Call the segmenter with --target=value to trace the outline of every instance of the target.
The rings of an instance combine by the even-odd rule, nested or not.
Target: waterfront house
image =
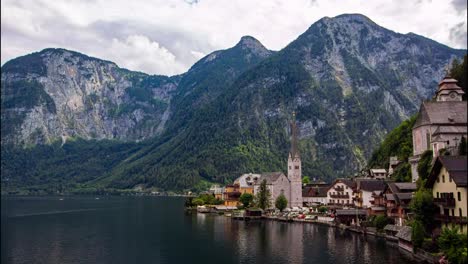
[[[215,199],[223,200],[224,187],[220,187],[219,185],[215,184],[210,187],[209,192],[213,194],[215,197]]]
[[[396,224],[401,226],[407,219],[407,215],[410,211],[409,207],[413,194],[416,190],[416,183],[402,182],[399,183],[389,182],[385,192],[384,198],[387,211],[387,216],[393,219]]]
[[[461,232],[467,233],[468,214],[467,179],[467,156],[439,156],[436,160],[426,183],[426,187],[432,189],[434,199],[434,203],[438,206],[439,210],[435,217],[442,227],[453,227],[458,226]]]
[[[355,185],[354,196],[353,198],[355,206],[362,208],[370,208],[373,204],[371,203],[376,195],[380,195],[385,189],[386,185],[384,181],[367,179],[357,179]]]
[[[397,232],[396,236],[398,239],[398,243],[399,247],[408,251],[412,253],[415,251],[413,251],[412,236],[412,228],[409,226],[404,226]]]
[[[361,209],[356,209],[336,209],[335,212],[335,216],[336,222],[342,224],[349,225],[356,222],[357,220],[358,226],[361,221],[362,221],[366,220],[367,216],[367,210]]]
[[[233,183],[239,185],[239,190],[241,194],[245,193],[254,194],[254,186],[258,181],[261,177],[261,174],[257,174],[249,173],[248,174],[244,174],[237,178]]]
[[[326,186],[315,186],[307,185],[307,186],[303,188],[303,192],[302,197],[303,201],[303,205],[309,207],[315,205],[326,205],[327,203],[327,193],[328,187]]]
[[[353,199],[353,190],[355,185],[354,181],[347,179],[336,179],[330,187],[328,187],[327,194],[327,201],[329,206],[338,208],[343,207],[350,207],[354,206]]]
[[[446,76],[439,84],[436,94],[436,100],[422,103],[416,120],[412,129],[413,147],[413,156],[409,158],[411,166],[412,179],[414,183],[418,177],[417,166],[421,156],[427,150],[432,149],[434,157],[438,156],[441,149],[451,149],[456,152],[456,146],[460,141],[462,136],[467,137],[467,102],[462,100],[463,90],[456,84],[457,80]]]
[[[240,204],[239,199],[241,195],[240,188],[241,187],[237,184],[232,184],[230,185],[226,185],[224,189],[223,198],[225,207],[226,206],[237,206]]]

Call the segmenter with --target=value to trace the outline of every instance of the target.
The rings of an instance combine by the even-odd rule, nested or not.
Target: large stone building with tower
[[[288,201],[288,207],[300,207],[303,205],[302,192],[302,167],[300,154],[298,148],[298,133],[295,118],[295,113],[293,113],[293,120],[291,123],[291,147],[288,156],[288,171],[287,176],[280,172],[263,173],[254,183],[254,193],[257,194],[261,183],[265,178],[267,186],[271,194],[270,203],[271,207],[274,207],[276,198],[282,193]]]
[[[427,150],[433,150],[433,157],[436,158],[441,150],[450,151],[452,155],[456,154],[458,145],[461,141],[462,137],[467,137],[467,102],[461,100],[465,92],[457,84],[457,80],[450,77],[446,77],[440,82],[436,93],[435,100],[423,102],[421,105],[418,116],[412,129],[413,147],[413,156],[408,159],[411,165],[412,178],[413,182],[419,178],[417,166],[422,154]]]

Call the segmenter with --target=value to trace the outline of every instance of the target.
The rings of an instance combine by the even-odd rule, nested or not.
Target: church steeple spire
[[[297,133],[296,118],[296,114],[294,111],[292,114],[293,119],[290,125],[291,125],[291,144],[290,155],[292,158],[301,156],[299,154],[299,153],[297,145],[298,137]]]

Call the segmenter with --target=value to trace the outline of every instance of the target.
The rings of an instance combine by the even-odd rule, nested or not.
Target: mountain
[[[415,34],[399,34],[381,27],[362,15],[352,14],[320,19],[286,47],[278,52],[270,51],[252,37],[244,37],[232,48],[211,53],[196,63],[188,72],[175,77],[153,76],[121,69],[114,64],[64,50],[47,50],[12,60],[2,67],[2,153],[15,162],[2,166],[2,186],[5,172],[11,185],[15,180],[14,171],[29,175],[12,185],[18,186],[27,178],[28,185],[47,184],[48,180],[64,183],[73,182],[88,186],[128,188],[141,184],[169,189],[180,189],[193,187],[202,180],[223,182],[231,180],[242,173],[284,170],[289,142],[289,124],[292,112],[296,111],[304,175],[325,179],[350,175],[364,167],[373,150],[389,131],[416,112],[422,99],[430,98],[444,74],[444,68],[453,58],[461,58],[467,51],[453,49]],[[85,172],[65,169],[79,167],[81,163],[96,169]],[[55,142],[64,134],[75,139],[63,145]],[[103,157],[97,160],[91,154],[97,150]],[[63,165],[63,155],[70,157],[68,165]],[[59,168],[53,175],[46,168]],[[120,116],[111,115],[126,108]],[[2,165],[8,163],[2,155]],[[23,96],[33,91],[34,96]],[[34,145],[48,142],[52,145]],[[89,139],[112,139],[98,141]],[[28,149],[17,148],[27,145]],[[38,168],[35,173],[28,172]]]
[[[5,63],[1,69],[1,92],[2,144],[29,145],[50,143],[56,140],[65,140],[70,137],[78,137],[88,139],[113,139],[129,141],[142,140],[158,134],[163,130],[167,117],[167,111],[172,94],[177,87],[179,77],[152,76],[119,68],[116,64],[87,56],[79,53],[61,49],[46,49],[40,52],[20,57]]]

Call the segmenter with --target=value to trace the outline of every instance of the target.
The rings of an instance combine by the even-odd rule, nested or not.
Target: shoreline
[[[398,238],[387,235],[383,233],[375,232],[365,229],[364,230],[355,228],[351,226],[337,225],[332,222],[312,220],[296,219],[280,219],[274,216],[262,216],[262,219],[251,219],[254,220],[264,220],[273,221],[294,223],[311,224],[316,224],[342,230],[351,232],[359,234],[365,237],[368,235],[375,238],[380,239],[384,239],[387,245],[397,247],[400,251],[409,256],[418,263],[431,263],[438,264],[438,257],[434,256],[428,252],[423,251],[420,249],[415,249],[415,252],[411,252],[402,248],[398,244]],[[245,222],[250,220],[246,220],[238,219]]]

